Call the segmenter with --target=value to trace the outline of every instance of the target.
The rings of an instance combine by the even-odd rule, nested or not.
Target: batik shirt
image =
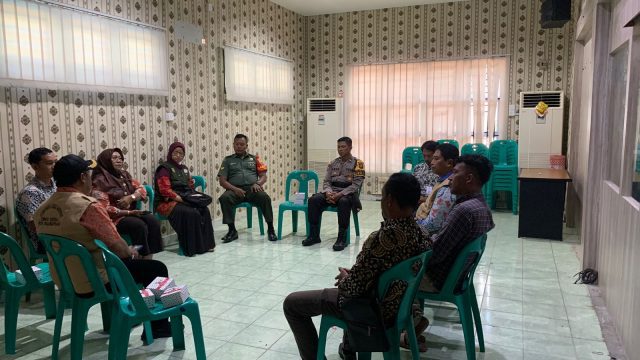
[[[382,273],[397,264],[411,257],[416,256],[429,249],[428,238],[417,226],[412,218],[385,220],[381,225],[380,230],[372,232],[364,243],[361,251],[358,255],[355,263],[346,276],[338,284],[339,293],[338,300],[340,307],[345,297],[357,297],[366,296],[377,284]],[[381,305],[384,319],[386,324],[390,324],[396,317],[399,306],[406,287],[406,283],[400,282],[394,282],[387,291]]]
[[[42,203],[43,203],[52,195],[56,192],[57,188],[54,180],[52,179],[50,185],[44,183],[34,176],[30,182],[19,192],[16,202],[16,206],[18,214],[17,218],[25,229],[28,229],[31,240],[37,252],[44,254],[45,250],[38,240],[37,235],[28,225],[29,221],[33,221],[33,217],[36,211]]]
[[[426,197],[430,194],[432,189],[436,184],[438,182],[439,176],[432,171],[430,167],[427,163],[420,163],[413,168],[413,175],[418,181],[420,185],[421,191],[421,196]]]

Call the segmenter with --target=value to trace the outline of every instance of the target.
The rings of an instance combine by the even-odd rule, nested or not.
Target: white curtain
[[[23,0],[1,0],[0,5],[0,85],[73,90],[114,92],[159,95],[168,95],[166,32],[162,29],[142,26],[97,15],[88,12]]]
[[[293,62],[226,46],[224,50],[225,66],[225,87],[227,100],[232,101],[254,102],[261,103],[294,104],[293,75]]]
[[[504,58],[491,58],[430,62],[350,66],[346,96],[346,133],[354,139],[354,153],[365,161],[369,171],[376,173],[389,173],[401,170],[401,151],[408,146],[420,146],[424,141],[432,139],[456,139],[461,146],[467,143],[486,143],[505,136],[505,123],[507,116],[507,102],[508,60]]]

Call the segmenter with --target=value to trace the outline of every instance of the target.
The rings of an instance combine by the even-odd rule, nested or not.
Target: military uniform
[[[364,162],[352,156],[345,160],[338,158],[329,163],[322,187],[322,192],[313,195],[308,202],[308,215],[310,226],[310,237],[319,238],[319,224],[322,213],[328,206],[337,206],[338,210],[338,223],[339,227],[338,242],[344,241],[345,233],[350,221],[350,214],[352,210],[362,209],[358,194],[365,177]],[[338,200],[337,204],[332,204],[327,201],[325,195],[329,192],[341,193],[342,197]]]
[[[230,190],[226,190],[219,199],[223,216],[223,224],[233,224],[235,220],[235,206],[243,202],[248,202],[256,206],[261,210],[265,220],[269,223],[273,222],[273,213],[270,196],[265,192],[253,192],[251,188],[258,180],[260,175],[267,171],[266,165],[260,161],[259,157],[246,153],[242,155],[233,154],[225,157],[218,172],[218,176],[224,176],[228,182],[246,192],[245,196],[241,197]]]

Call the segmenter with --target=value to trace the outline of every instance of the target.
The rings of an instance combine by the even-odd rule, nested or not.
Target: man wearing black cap
[[[104,283],[110,289],[101,251],[95,244],[93,240],[98,239],[104,242],[110,250],[122,259],[137,283],[150,284],[157,276],[168,277],[168,270],[162,262],[155,260],[143,260],[138,253],[123,240],[118,233],[105,208],[98,203],[96,199],[89,196],[92,184],[91,174],[97,163],[93,160],[85,160],[76,155],[71,154],[63,157],[56,162],[53,171],[53,177],[57,186],[57,191],[45,202],[37,210],[34,217],[37,232],[64,237],[75,241],[86,247],[92,256]],[[79,263],[68,263],[69,272],[73,285],[78,296],[91,296],[93,291]],[[152,321],[153,338],[170,337],[171,333],[168,320]],[[60,288],[60,283],[52,261],[50,261],[52,278]],[[80,266],[79,270],[73,267]]]

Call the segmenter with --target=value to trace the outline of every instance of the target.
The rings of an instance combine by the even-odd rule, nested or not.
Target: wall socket
[[[175,120],[175,116],[173,112],[167,112],[165,115],[165,121],[170,122],[170,121],[174,121]]]

